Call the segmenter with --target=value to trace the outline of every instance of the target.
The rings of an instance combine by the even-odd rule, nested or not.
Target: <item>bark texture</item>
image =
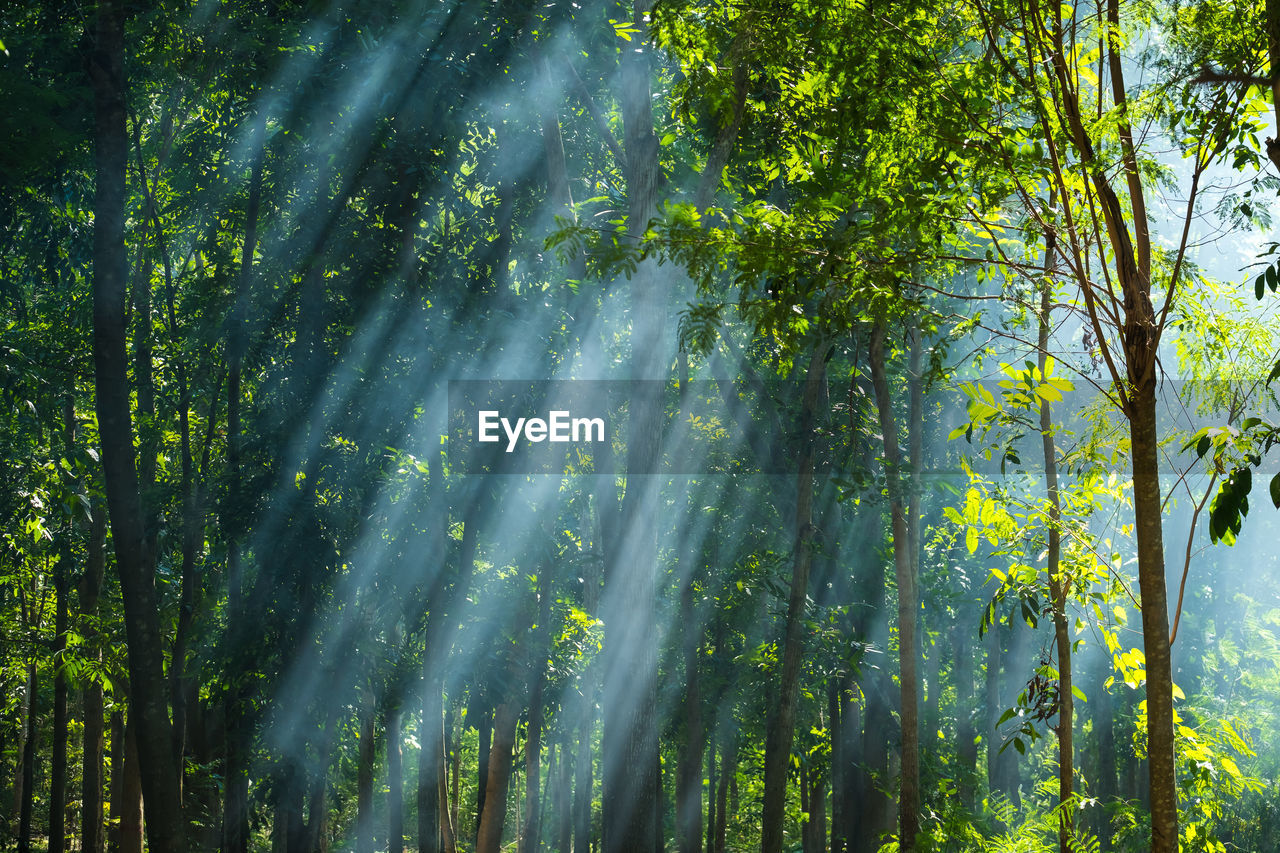
[[[883,324],[876,324],[871,333],[870,358],[873,385],[884,443],[886,479],[888,483],[895,569],[898,591],[899,664],[900,668],[901,769],[899,803],[899,844],[903,851],[914,851],[919,825],[919,762],[918,739],[919,713],[916,632],[916,595],[907,519],[899,481],[902,473],[902,461],[897,439],[897,425],[893,412],[885,359],[886,330]]]

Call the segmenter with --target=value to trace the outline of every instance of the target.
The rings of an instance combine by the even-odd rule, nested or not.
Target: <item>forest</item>
[[[0,850],[21,853],[406,853],[857,853],[881,851],[1272,851],[1280,849],[1280,464],[1280,248],[1271,213],[1280,182],[1280,0],[151,0],[0,0]]]

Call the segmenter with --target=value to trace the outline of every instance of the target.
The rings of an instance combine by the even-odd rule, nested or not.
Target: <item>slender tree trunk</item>
[[[124,734],[122,717],[120,711],[114,711],[110,718],[110,752],[109,807],[106,840],[107,853],[118,853],[120,847],[119,840],[119,828],[120,808],[123,801]]]
[[[1071,853],[1073,828],[1073,786],[1074,766],[1073,737],[1072,651],[1066,608],[1070,580],[1061,573],[1061,509],[1058,471],[1052,414],[1049,402],[1042,397],[1040,407],[1040,425],[1049,509],[1047,537],[1047,577],[1051,595],[1059,677],[1057,734],[1059,750],[1059,853]],[[1053,266],[1055,239],[1051,231],[1046,237],[1045,278],[1041,285],[1041,299],[1038,326],[1038,364],[1042,382],[1047,362],[1052,301],[1052,284],[1048,276]]]
[[[513,760],[513,751],[519,712],[517,705],[510,700],[500,703],[494,713],[493,742],[489,750],[486,791],[483,809],[480,814],[475,853],[499,853],[506,814],[507,796]]]
[[[708,748],[706,753],[707,799],[705,844],[705,853],[714,853],[714,840],[717,817],[718,757],[715,740],[716,735],[712,732],[708,739]]]
[[[722,752],[719,785],[716,793],[717,805],[717,822],[714,835],[714,848],[713,853],[726,853],[727,847],[727,828],[729,804],[730,800],[729,793],[733,778],[736,773],[737,757],[737,743],[727,742]]]
[[[288,791],[286,802],[287,809],[296,809],[296,817],[291,810],[286,817],[286,838],[289,849],[305,853],[323,853],[328,848],[329,836],[328,778],[334,745],[339,733],[339,719],[345,707],[339,702],[329,702],[326,706],[317,736],[312,738],[312,747],[307,761],[294,757],[289,765],[288,784],[294,787]],[[306,820],[301,819],[304,799],[306,804]]]
[[[96,186],[94,240],[94,346],[96,401],[106,491],[124,608],[130,680],[131,727],[137,729],[141,777],[149,818],[146,824],[152,853],[180,853],[185,848],[179,795],[181,778],[171,752],[171,733],[163,671],[163,646],[154,582],[145,550],[141,503],[135,466],[125,346],[126,263],[124,238],[126,186],[127,138],[125,120],[124,7],[115,0],[102,0],[97,6],[94,44],[89,66],[95,106],[95,148]]]
[[[576,766],[576,751],[572,748],[571,731],[566,731],[560,749],[561,762],[560,769],[559,792],[561,796],[561,813],[556,850],[560,853],[570,853],[573,849],[573,800],[572,796],[573,786],[573,776]]]
[[[761,853],[778,853],[782,850],[787,777],[790,764],[801,666],[804,649],[804,623],[814,539],[813,514],[814,466],[815,446],[814,421],[819,397],[825,382],[826,345],[815,345],[810,358],[803,395],[801,421],[801,448],[797,478],[796,519],[792,574],[786,618],[779,689],[776,702],[770,708],[766,731]]]
[[[122,750],[119,816],[113,815],[117,836],[117,850],[121,853],[142,853],[143,847],[144,813],[144,800],[136,730],[132,723],[124,723],[120,729]],[[112,812],[116,812],[114,799]],[[115,733],[113,729],[113,750]]]
[[[419,758],[416,800],[418,815],[418,848],[423,853],[438,853],[441,849],[441,821],[439,781],[444,748],[442,726],[443,714],[442,699],[437,682],[428,675],[423,695],[420,728],[422,732]]]
[[[48,847],[49,853],[63,853],[66,842],[65,820],[67,800],[68,706],[68,687],[64,668],[68,622],[70,573],[71,569],[70,524],[66,523],[64,531],[65,543],[55,569],[55,632],[53,650],[54,654],[53,745],[51,760]]]
[[[884,352],[886,331],[883,324],[877,324],[871,334],[870,361],[874,388],[885,447],[885,466],[889,492],[896,579],[898,588],[898,627],[901,698],[901,769],[899,811],[899,843],[903,851],[914,851],[919,819],[918,687],[916,637],[916,598],[907,521],[903,508],[899,479],[902,467],[897,438],[897,430],[888,383]]]
[[[460,828],[460,794],[461,756],[460,733],[456,733],[452,721],[452,712],[445,717],[444,742],[447,748],[448,776],[444,762],[440,763],[438,780],[439,800],[439,813],[442,817],[441,826],[445,853],[457,853],[457,839]]]
[[[404,794],[401,721],[403,712],[396,706],[388,710],[386,717],[386,736],[388,787],[388,853],[404,853],[404,818],[403,814]]]
[[[594,795],[593,761],[592,756],[592,738],[594,727],[594,718],[593,709],[589,703],[581,702],[582,707],[580,712],[575,766],[573,816],[573,853],[590,853],[591,845],[591,829]]]
[[[87,680],[82,692],[83,734],[81,833],[80,850],[84,853],[104,853],[103,813],[104,703],[102,686],[98,681]],[[92,626],[98,615],[99,600],[104,574],[106,521],[103,508],[95,507],[91,524],[85,572],[80,584],[80,610],[85,627],[85,639],[95,660],[101,662],[102,654],[96,643],[96,631]]]
[[[665,831],[667,799],[666,794],[664,770],[660,753],[655,759],[655,766],[654,771],[658,780],[657,791],[657,807],[654,814],[654,844],[653,853],[665,853]]]
[[[838,793],[833,789],[833,828],[832,853],[854,853],[857,828],[857,816],[864,803],[858,799],[859,788],[854,783],[860,773],[857,767],[863,762],[861,730],[862,709],[854,693],[855,680],[852,671],[843,675],[840,694],[840,729],[841,743],[840,754],[842,761],[840,773],[841,783],[839,793],[839,829],[838,840],[835,829],[835,801]]]
[[[573,853],[590,853],[594,796],[593,742],[596,719],[595,710],[598,669],[590,663],[582,677],[582,692],[575,702],[577,742],[574,757],[574,798],[572,806],[573,836]],[[589,509],[584,509],[581,521],[582,537],[590,539],[598,552],[612,537],[606,530],[610,509],[605,505],[603,491],[596,495],[596,520],[600,529],[592,536],[593,525]],[[583,607],[585,612],[593,616],[599,614],[601,581],[600,560],[583,566]]]
[[[418,844],[419,853],[441,853],[445,834],[442,830],[442,814],[448,820],[441,808],[440,778],[443,774],[446,748],[444,694],[444,666],[452,640],[446,596],[456,597],[467,582],[473,562],[476,534],[474,519],[466,518],[464,522],[464,536],[455,589],[449,593],[445,584],[446,565],[436,557],[435,574],[439,579],[431,583],[424,603],[429,612],[420,723],[420,745],[416,793]],[[429,535],[434,546],[443,549],[448,537],[448,493],[444,485],[442,461],[438,452],[431,454],[428,460],[429,492],[428,503],[433,508],[429,528]]]
[[[21,767],[21,789],[17,846],[19,853],[31,853],[32,847],[34,801],[35,797],[35,770],[38,730],[37,726],[39,703],[37,668],[33,658],[28,664],[27,670],[25,734],[23,740]]]
[[[1178,824],[1171,660],[1168,614],[1164,570],[1161,494],[1158,472],[1160,447],[1156,418],[1155,383],[1153,379],[1136,386],[1131,399],[1133,410],[1130,420],[1134,473],[1134,506],[1147,684],[1148,744],[1148,774],[1151,802],[1153,853],[1178,853]]]
[[[814,853],[822,853],[826,848],[826,786],[824,768],[819,765],[815,765],[810,768],[807,820],[810,850]]]
[[[551,806],[554,824],[552,849],[561,853],[570,853],[572,842],[571,802],[572,780],[572,755],[569,744],[569,735],[566,731],[556,748],[554,765],[548,775],[552,787],[551,798]]]
[[[181,472],[180,495],[182,514],[179,606],[170,658],[169,685],[173,724],[172,752],[182,778],[187,746],[186,737],[188,723],[186,659],[190,634],[192,630],[200,582],[196,570],[196,551],[200,534],[197,510],[197,496],[191,438],[190,409],[190,392],[184,368],[179,367],[180,399],[179,403],[180,465]],[[215,420],[214,407],[210,404],[210,421]]]
[[[1164,318],[1156,315],[1151,299],[1152,276],[1150,239],[1143,184],[1134,148],[1120,43],[1120,0],[1109,0],[1106,4],[1109,75],[1126,184],[1129,218],[1107,171],[1095,156],[1093,143],[1080,115],[1078,96],[1063,98],[1064,111],[1077,150],[1093,184],[1123,300],[1123,315],[1119,323],[1124,357],[1122,368],[1111,367],[1116,384],[1125,386],[1124,413],[1129,421],[1133,479],[1133,506],[1147,683],[1148,782],[1151,796],[1151,846],[1153,853],[1178,853],[1178,822],[1174,719],[1168,607],[1164,561],[1161,488],[1159,480],[1160,447],[1156,404],[1159,348]],[[1055,72],[1063,75],[1065,49],[1061,21],[1054,21]],[[1097,312],[1090,308],[1094,334],[1101,344],[1106,340]],[[1175,291],[1171,288],[1165,298],[1172,299]]]
[[[912,587],[911,603],[919,621],[915,633],[921,664],[928,687],[923,715],[925,743],[931,743],[934,739],[940,712],[939,694],[940,662],[936,649],[930,649],[927,621],[921,618],[918,586],[921,575],[921,530],[923,521],[921,515],[921,479],[923,464],[923,411],[922,338],[918,323],[912,322],[907,326],[908,346],[907,380],[908,388],[908,404],[907,423],[909,480],[906,498],[906,525]]]
[[[518,853],[536,852],[540,847],[542,811],[541,804],[541,760],[543,721],[543,695],[547,673],[547,660],[550,653],[550,596],[548,566],[544,564],[538,576],[537,589],[539,614],[533,642],[533,667],[525,745],[525,803],[525,822],[518,844]]]
[[[859,739],[861,760],[852,766],[853,779],[849,785],[849,845],[852,850],[878,849],[882,834],[893,831],[895,804],[886,790],[891,775],[890,758],[891,743],[889,735],[894,726],[891,676],[886,667],[865,667],[860,675],[865,705],[861,725],[853,726],[850,737]],[[886,573],[875,551],[869,548],[858,562],[856,570],[860,600],[865,603],[868,614],[860,640],[881,648],[888,648],[890,617],[887,611]],[[862,541],[881,541],[883,534],[881,527],[883,514],[865,514],[871,519]]]
[[[310,788],[307,798],[307,818],[303,832],[304,840],[301,853],[325,853],[329,848],[328,774],[322,765],[310,779]],[[323,764],[328,765],[328,750],[326,746]],[[326,736],[327,742],[332,736]]]
[[[55,566],[55,626],[53,652],[54,667],[53,744],[51,762],[48,845],[48,853],[63,853],[66,846],[66,831],[68,740],[68,686],[65,670],[65,657],[69,615],[70,576],[73,562],[72,545],[73,525],[69,519],[63,524],[63,534],[59,557]],[[70,395],[64,399],[63,411],[65,451],[68,459],[73,458],[75,443],[75,423],[74,400]]]
[[[702,702],[700,680],[700,662],[702,643],[702,628],[694,613],[693,602],[693,580],[691,576],[685,579],[681,594],[681,629],[683,633],[683,652],[686,677],[684,703],[684,735],[677,762],[677,784],[675,807],[679,853],[699,853],[702,839],[702,759],[703,745]]]
[[[24,675],[18,707],[17,719],[15,724],[16,734],[14,771],[13,775],[11,820],[8,828],[12,831],[20,824],[23,800],[27,789],[25,765],[27,719],[31,697],[30,679]],[[29,631],[29,626],[23,625]]]
[[[482,817],[486,808],[489,789],[489,773],[491,758],[493,731],[493,714],[488,709],[478,713],[477,755],[476,820],[476,830],[478,834]],[[477,710],[473,704],[473,713]]]
[[[801,853],[813,853],[811,834],[812,826],[810,818],[811,773],[812,769],[808,764],[802,763],[799,769],[799,789],[801,820]]]
[[[372,811],[374,762],[376,754],[375,710],[371,700],[369,706],[365,709],[361,723],[359,742],[357,776],[357,826],[356,853],[371,853],[374,849],[374,824]]]
[[[827,695],[827,707],[829,723],[831,786],[831,815],[829,841],[831,853],[843,853],[844,848],[841,806],[840,798],[842,794],[843,782],[844,749],[845,745],[843,732],[844,722],[840,700],[841,688],[841,676],[834,676],[828,680]]]
[[[274,815],[272,830],[272,853],[308,853],[307,830],[303,815],[304,799],[306,794],[302,769],[295,757],[286,757],[282,763],[275,792]]]

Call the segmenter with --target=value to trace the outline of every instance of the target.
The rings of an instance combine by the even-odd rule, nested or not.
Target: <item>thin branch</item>
[[[601,112],[586,85],[570,61],[566,58],[563,63],[569,73],[579,97],[587,111],[595,123],[604,143],[614,157],[619,167],[627,171],[627,160],[620,146],[609,127],[607,121]]]
[[[1177,603],[1174,614],[1174,622],[1169,641],[1170,645],[1175,641],[1179,628],[1186,582],[1188,577],[1194,538],[1199,515],[1213,490],[1218,474],[1215,470],[1204,495],[1194,510],[1188,534],[1184,562]]]

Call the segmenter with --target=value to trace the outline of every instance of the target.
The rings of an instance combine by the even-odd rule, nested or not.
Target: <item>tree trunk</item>
[[[592,742],[594,723],[593,703],[589,701],[581,701],[575,766],[573,814],[573,853],[590,853],[591,843],[591,828],[594,797]]]
[[[48,853],[63,853],[66,843],[65,820],[67,800],[68,704],[68,688],[64,667],[65,663],[66,635],[68,628],[68,603],[71,565],[70,540],[70,523],[64,531],[64,551],[55,567],[55,632],[53,650],[54,667],[53,746],[50,781]]]
[[[19,818],[17,846],[19,853],[32,853],[33,816],[35,793],[35,776],[36,748],[38,736],[38,720],[39,698],[36,663],[33,658],[28,664],[27,670],[25,731],[21,755],[21,789],[19,801]]]
[[[73,524],[68,518],[63,525],[63,534],[58,561],[55,565],[55,631],[53,649],[54,672],[53,749],[51,760],[48,845],[48,853],[63,853],[66,847],[67,771],[68,745],[68,685],[65,671],[69,607],[70,579],[73,559],[72,548]],[[70,395],[64,399],[63,413],[65,453],[68,459],[73,458],[75,446],[75,423],[74,400]],[[65,486],[70,490],[72,483],[66,482]]]
[[[714,732],[708,736],[708,748],[706,752],[707,796],[705,847],[706,853],[714,853],[714,840],[717,817],[718,758]]]
[[[489,751],[486,789],[483,810],[480,814],[475,853],[499,853],[506,815],[507,795],[513,760],[513,752],[519,709],[513,701],[503,701],[494,712],[493,741]]]
[[[916,598],[907,521],[904,512],[899,479],[902,470],[896,426],[888,384],[884,352],[886,329],[878,322],[871,334],[870,361],[874,389],[885,448],[885,465],[889,494],[896,579],[898,588],[898,613],[901,702],[901,767],[899,813],[899,844],[903,851],[914,851],[919,818],[918,688],[916,639]]]
[[[452,722],[452,712],[445,716],[444,743],[448,751],[445,757],[448,759],[448,777],[444,762],[440,763],[438,780],[439,802],[439,813],[442,817],[441,828],[445,853],[457,853],[457,840],[460,818],[461,734],[456,732]]]
[[[539,613],[533,643],[533,667],[525,746],[526,770],[525,793],[525,823],[517,845],[518,853],[528,853],[539,850],[542,812],[541,803],[541,757],[544,709],[543,696],[547,675],[547,662],[550,652],[550,610],[551,598],[549,585],[548,566],[544,564],[538,576],[537,585],[538,607]]]
[[[105,484],[124,610],[130,682],[131,728],[136,728],[142,785],[149,815],[146,825],[151,853],[179,853],[185,848],[179,796],[181,779],[171,751],[172,740],[163,670],[163,647],[154,581],[144,549],[141,502],[135,466],[125,346],[126,262],[124,241],[127,149],[124,65],[124,8],[117,0],[102,0],[97,7],[94,47],[89,63],[95,108],[95,165],[97,178],[95,204],[93,289],[94,295],[94,346],[96,400]]]
[[[477,714],[477,769],[476,804],[476,832],[479,832],[480,824],[486,805],[489,789],[489,772],[491,757],[493,730],[492,712],[485,710]],[[473,703],[473,714],[477,709]]]
[[[726,743],[722,751],[719,785],[716,793],[717,805],[717,822],[714,835],[714,853],[726,853],[727,847],[727,830],[729,799],[729,790],[736,772],[737,758],[737,748],[736,743]]]
[[[840,799],[843,788],[843,767],[845,762],[844,722],[840,700],[842,675],[835,675],[829,679],[827,690],[827,707],[829,722],[831,785],[831,822],[829,838],[831,853],[843,853],[844,847],[841,805]]]
[[[1061,574],[1061,509],[1058,471],[1052,414],[1049,402],[1042,397],[1040,407],[1040,427],[1049,511],[1047,538],[1047,577],[1052,599],[1052,608],[1059,678],[1057,735],[1059,750],[1059,853],[1071,853],[1074,807],[1072,803],[1074,767],[1073,736],[1072,651],[1066,608],[1070,580]],[[1052,268],[1055,248],[1055,239],[1051,231],[1046,237],[1045,278],[1041,285],[1041,299],[1038,326],[1038,364],[1042,382],[1047,362],[1052,302],[1052,285],[1048,275]]]
[[[598,668],[590,663],[583,674],[581,695],[574,702],[576,717],[577,742],[574,754],[574,798],[572,806],[573,838],[573,853],[590,853],[593,820],[594,792],[593,743],[596,720],[596,704]],[[589,508],[582,510],[581,533],[585,541],[589,539],[597,551],[603,550],[612,537],[608,519],[612,511],[605,501],[603,488],[595,497],[597,531],[592,536],[593,526]],[[594,617],[600,613],[601,563],[597,561],[583,567],[583,610]]]
[[[819,397],[825,381],[826,345],[815,345],[810,358],[803,395],[800,432],[801,446],[798,469],[792,578],[790,587],[777,700],[770,708],[766,731],[761,853],[778,853],[782,850],[787,778],[790,763],[804,643],[803,639],[805,610],[814,545],[813,508],[815,438],[814,421]]]
[[[1147,684],[1148,744],[1148,777],[1150,787],[1153,853],[1178,853],[1178,824],[1171,660],[1162,535],[1162,509],[1158,468],[1160,448],[1156,419],[1155,383],[1153,379],[1136,386],[1131,397],[1130,435],[1133,458],[1134,506]]]
[[[865,759],[860,747],[862,743],[861,721],[862,710],[854,690],[855,682],[853,672],[848,672],[843,676],[840,694],[840,751],[841,760],[839,800],[839,830],[838,837],[835,828],[835,819],[837,811],[834,805],[837,793],[833,787],[833,814],[832,853],[853,853],[858,849],[855,843],[857,836],[857,816],[865,804],[858,798],[859,788],[854,782],[863,772],[859,766]]]
[[[702,839],[702,759],[703,745],[702,702],[700,682],[700,662],[702,643],[702,627],[693,610],[693,580],[691,576],[685,579],[681,593],[681,629],[683,633],[685,680],[684,713],[684,735],[677,761],[676,799],[675,803],[678,853],[699,853]]]
[[[418,813],[418,849],[424,853],[438,853],[441,849],[441,836],[439,779],[444,746],[442,726],[443,717],[442,698],[436,681],[428,675],[423,697],[420,724],[420,746],[416,802]]]
[[[112,800],[113,846],[118,853],[142,853],[143,847],[144,809],[143,794],[135,727],[130,723],[124,723],[117,714],[113,719],[113,794],[119,790],[119,804],[114,795]],[[120,751],[119,766],[119,782],[118,789],[114,778],[116,766],[115,751]]]
[[[281,765],[274,795],[274,815],[272,827],[272,853],[308,853],[306,825],[303,819],[304,789],[302,771],[295,758],[286,757]]]
[[[81,830],[80,850],[84,853],[104,853],[103,811],[104,705],[102,685],[95,680],[87,680],[82,692],[82,705],[84,721],[83,738]],[[86,641],[96,661],[101,662],[101,649],[97,648],[96,631],[92,626],[97,618],[105,564],[106,519],[102,508],[94,507],[88,546],[86,569],[80,584],[80,610],[85,628]]]
[[[357,778],[357,824],[356,853],[374,853],[374,824],[372,810],[374,761],[376,753],[375,711],[371,700],[363,715],[359,739]]]
[[[402,751],[401,712],[398,706],[388,710],[386,717],[386,736],[388,791],[387,811],[388,815],[388,853],[404,853],[404,818],[403,814],[404,792]]]
[[[555,816],[554,850],[560,853],[570,853],[572,846],[571,794],[572,790],[573,755],[570,745],[570,734],[566,731],[557,749],[556,771],[553,794],[553,808]]]
[[[445,834],[442,830],[442,814],[449,820],[441,808],[441,785],[447,744],[445,737],[444,678],[445,664],[452,641],[448,603],[458,599],[467,584],[473,564],[477,532],[474,514],[464,513],[463,541],[454,588],[449,591],[445,579],[448,566],[437,557],[435,575],[424,601],[428,616],[420,726],[420,745],[416,794],[418,841],[419,853],[441,853]],[[434,546],[447,553],[449,509],[448,504],[449,495],[444,484],[443,466],[439,453],[432,453],[428,460],[429,490],[428,503],[433,509],[429,525],[429,535]]]
[[[809,830],[810,850],[814,853],[822,853],[826,848],[826,798],[825,781],[823,769],[819,764],[811,767],[810,776],[809,806],[807,823]]]
[[[324,767],[328,762],[329,748],[326,742],[324,757],[318,770],[310,779],[310,788],[307,798],[307,819],[303,832],[304,838],[301,853],[324,853],[328,850],[329,842],[328,775]],[[331,735],[324,739],[331,743]],[[330,725],[337,724],[331,717]]]
[[[848,837],[850,850],[878,849],[882,835],[891,831],[895,822],[895,804],[886,790],[890,775],[890,734],[895,726],[893,715],[893,684],[887,666],[863,667],[859,675],[865,704],[860,725],[852,725],[849,739],[857,738],[861,761],[850,765],[853,778],[848,784],[849,795],[846,800],[849,825]],[[865,604],[868,616],[862,623],[867,626],[860,634],[859,639],[878,648],[888,649],[890,617],[887,612],[886,572],[875,551],[867,548],[855,565],[859,600]],[[881,541],[882,512],[862,514],[869,526],[858,541]]]

